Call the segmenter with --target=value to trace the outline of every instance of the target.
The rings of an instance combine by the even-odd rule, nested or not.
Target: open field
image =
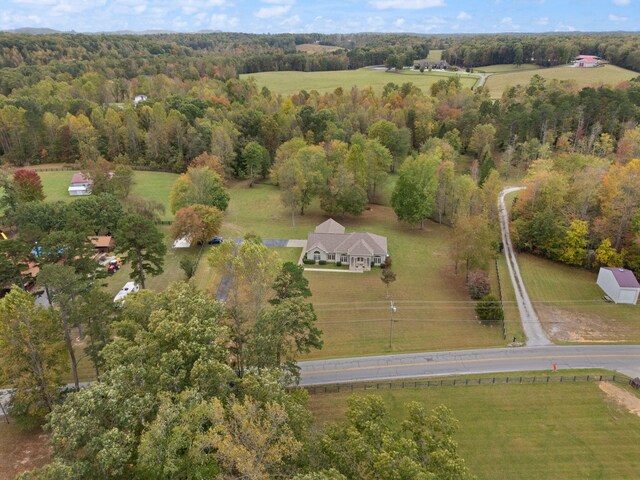
[[[493,98],[499,98],[504,90],[510,86],[523,85],[527,85],[533,75],[539,75],[548,81],[553,79],[573,82],[577,88],[582,88],[590,86],[598,86],[606,84],[615,85],[638,76],[638,73],[612,65],[605,65],[607,66],[596,68],[575,68],[563,66],[541,69],[518,71],[493,75],[489,77],[485,85]]]
[[[427,57],[423,59],[417,60],[417,62],[426,61],[437,62],[441,60],[442,60],[442,54],[443,50],[441,49],[431,49]]]
[[[519,66],[512,64],[498,64],[494,65],[491,65],[474,68],[474,71],[478,72],[499,74],[506,73],[519,72],[523,72],[535,70],[540,70],[542,67],[532,64],[523,64]]]
[[[554,340],[561,342],[632,342],[636,343],[640,341],[640,306],[618,305],[606,302],[601,298],[604,294],[596,284],[597,274],[580,268],[571,267],[529,254],[519,254],[518,259],[523,279],[534,306],[543,324]]]
[[[381,269],[377,268],[362,274],[323,272],[306,272],[313,294],[311,298],[319,318],[318,326],[324,331],[325,346],[321,351],[312,353],[309,358],[334,357],[460,348],[500,346],[505,345],[500,328],[481,326],[475,319],[474,302],[469,301],[462,272],[455,276],[447,245],[451,234],[450,228],[427,222],[423,231],[398,223],[391,208],[375,205],[360,217],[335,218],[350,231],[369,231],[387,236],[394,267],[399,279],[390,286],[390,298],[396,302],[398,311],[394,316],[393,349],[389,350],[390,302],[385,297],[385,287],[380,279]],[[268,184],[258,184],[252,189],[241,183],[231,189],[231,198],[223,230],[224,237],[241,237],[250,230],[265,238],[302,239],[326,218],[314,203],[304,216],[296,216],[296,226],[292,227],[289,213],[281,206],[278,189]]]
[[[459,445],[459,453],[465,459],[469,470],[481,480],[518,479],[583,479],[636,478],[640,465],[638,450],[640,443],[640,417],[630,414],[608,399],[595,383],[550,383],[546,384],[508,384],[477,386],[455,386],[373,391],[365,394],[379,394],[385,399],[393,422],[398,423],[403,417],[403,405],[410,401],[418,401],[430,408],[443,404],[449,407],[459,421],[459,430],[454,437]],[[347,393],[335,394],[318,394],[310,397],[310,406],[319,423],[339,419],[345,415]]]
[[[48,435],[39,429],[29,432],[21,431],[15,423],[5,424],[4,417],[0,416],[0,479],[7,480],[13,479],[18,473],[35,468],[43,466],[50,461],[50,450],[46,443]]]
[[[302,44],[296,45],[296,51],[301,52],[313,54],[318,53],[328,53],[343,49],[342,47],[327,45],[323,45],[312,43],[314,44]]]
[[[475,83],[478,77],[477,75],[462,73],[430,72],[421,73],[414,70],[404,70],[400,72],[387,72],[383,70],[375,70],[368,68],[355,70],[312,72],[289,71],[279,72],[264,72],[247,75],[241,75],[241,79],[245,80],[250,77],[254,77],[259,88],[265,86],[274,93],[285,95],[295,94],[301,90],[316,90],[321,93],[333,92],[336,88],[341,87],[347,91],[355,85],[359,88],[372,87],[377,93],[381,93],[385,85],[390,82],[401,84],[407,82],[412,82],[418,87],[426,91],[434,83],[440,80],[445,79],[452,75],[459,75],[463,86],[471,88]]]
[[[160,172],[134,171],[134,186],[132,187],[131,194],[136,195],[155,200],[165,205],[166,210],[162,218],[168,220],[173,218],[169,208],[169,193],[177,177],[175,174]],[[70,171],[54,171],[50,172],[38,172],[42,180],[46,200],[51,201],[71,201],[80,197],[72,197],[68,195],[67,189],[70,183],[71,178],[74,172]]]

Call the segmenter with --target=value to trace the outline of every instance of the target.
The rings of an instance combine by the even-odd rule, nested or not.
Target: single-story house
[[[591,55],[578,55],[572,63],[574,67],[585,68],[591,68],[601,66],[603,63],[601,58],[597,56]]]
[[[112,236],[90,236],[89,239],[94,246],[97,251],[101,253],[106,253],[111,251],[115,248],[115,244]]]
[[[84,176],[82,173],[78,172],[72,176],[71,184],[68,188],[69,195],[74,196],[82,196],[91,194],[91,189],[93,184],[93,180]]]
[[[444,60],[438,61],[424,61],[418,62],[414,65],[414,69],[418,69],[422,66],[424,69],[433,68],[431,69],[445,70],[449,68],[450,64]]]
[[[141,102],[145,101],[148,99],[147,95],[141,94],[135,96],[133,101],[134,105],[136,105]]]
[[[316,227],[313,233],[308,234],[305,258],[316,263],[323,261],[330,263],[339,263],[343,265],[348,265],[350,270],[370,270],[373,265],[382,265],[388,255],[387,244],[387,238],[379,235],[363,232],[345,233],[345,227],[332,219],[329,219]]]
[[[631,304],[636,305],[640,292],[640,284],[634,275],[632,271],[623,268],[611,267],[601,267],[597,279],[597,284],[607,295],[614,303]]]

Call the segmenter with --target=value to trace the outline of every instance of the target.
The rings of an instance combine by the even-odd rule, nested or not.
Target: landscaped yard
[[[166,220],[172,219],[173,215],[169,208],[169,193],[178,175],[169,173],[160,172],[134,171],[134,184],[130,194],[136,195],[155,200],[165,205],[165,213],[161,216]],[[42,171],[38,173],[41,177],[46,200],[51,201],[71,201],[80,197],[70,197],[67,190],[69,186],[73,171]]]
[[[374,205],[360,217],[335,218],[349,231],[367,231],[387,236],[397,281],[391,285],[389,300],[385,295],[385,287],[380,278],[381,269],[377,268],[362,274],[323,272],[306,272],[313,294],[311,298],[319,318],[318,326],[324,331],[324,349],[311,354],[310,358],[363,355],[410,351],[499,346],[505,345],[501,328],[481,326],[475,319],[475,303],[468,298],[463,271],[455,276],[449,256],[450,228],[427,222],[423,231],[398,222],[390,207]],[[223,228],[225,238],[241,237],[248,232],[256,233],[264,238],[287,239],[305,239],[310,231],[327,218],[314,203],[304,216],[296,216],[296,227],[292,226],[289,212],[282,207],[277,188],[268,184],[258,184],[251,188],[240,182],[231,189],[231,199]],[[393,331],[393,349],[389,349],[390,299],[395,301],[397,306]],[[287,249],[292,258],[301,252],[297,249]]]
[[[459,431],[454,437],[459,445],[459,453],[466,461],[468,467],[480,480],[519,479],[592,479],[637,478],[640,465],[638,450],[640,443],[640,418],[610,401],[596,383],[551,383],[547,384],[509,384],[474,386],[458,386],[372,391],[368,394],[382,394],[396,426],[404,417],[403,404],[409,401],[418,401],[430,408],[443,404],[449,407],[459,421]],[[310,406],[320,424],[344,417],[348,393],[336,394],[318,394],[310,397]]]
[[[274,72],[265,72],[240,75],[241,79],[254,78],[259,88],[265,86],[275,94],[291,95],[303,90],[316,90],[320,93],[333,92],[336,88],[341,87],[346,91],[350,90],[353,85],[361,89],[370,86],[379,94],[389,82],[400,84],[408,82],[412,82],[418,87],[427,92],[431,85],[436,82],[454,75],[458,75],[463,86],[471,88],[478,79],[477,75],[464,73],[430,72],[426,71],[422,73],[416,70],[404,70],[400,72],[388,72],[384,70],[376,70],[369,68],[354,70],[311,72],[290,71]]]
[[[520,254],[518,259],[523,280],[536,310],[544,326],[554,339],[561,342],[631,342],[636,343],[640,341],[640,307],[636,305],[618,305],[602,300],[604,293],[596,284],[597,273],[557,263],[534,255]]]

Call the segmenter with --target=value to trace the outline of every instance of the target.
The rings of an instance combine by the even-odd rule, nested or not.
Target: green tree
[[[164,258],[166,251],[163,235],[152,221],[138,215],[127,214],[118,223],[116,252],[124,256],[124,261],[131,264],[130,278],[144,289],[147,275],[157,276],[163,272]]]
[[[259,367],[279,367],[283,366],[292,373],[298,373],[298,368],[295,362],[299,354],[310,352],[312,348],[321,350],[323,343],[321,339],[322,333],[315,325],[317,318],[311,303],[306,303],[302,297],[287,298],[276,304],[271,308],[262,310],[259,318],[255,325],[250,349],[253,359],[252,364]]]
[[[26,243],[18,239],[11,239],[9,240],[0,240],[0,289],[10,288],[13,284],[22,286],[27,278],[23,272],[28,268],[26,263],[30,256],[31,252],[31,247]]]
[[[306,298],[312,295],[308,281],[304,276],[304,268],[300,265],[294,264],[292,261],[283,263],[280,271],[277,275],[272,286],[276,296],[269,302],[274,305],[286,299],[299,297]]]
[[[367,194],[361,185],[356,182],[352,173],[348,171],[340,164],[321,195],[320,204],[322,209],[326,214],[331,216],[349,214],[357,216],[361,214],[365,209],[367,205]]]
[[[400,171],[399,177],[391,198],[391,204],[399,220],[412,224],[420,223],[421,228],[423,228],[424,220],[432,214],[435,203],[435,199],[437,188],[437,170],[439,161],[437,157],[421,154],[416,157],[410,157],[406,159]]]
[[[332,467],[347,478],[397,479],[401,480],[442,478],[462,480],[472,478],[457,452],[457,445],[452,436],[457,428],[457,422],[450,411],[442,405],[429,412],[418,402],[408,403],[403,410],[408,412],[408,418],[397,428],[392,428],[385,405],[379,396],[364,396],[353,396],[348,399],[348,409],[345,422],[328,426],[320,441],[320,455],[315,461],[318,469]]]
[[[379,120],[368,127],[367,134],[370,139],[377,139],[383,146],[387,148],[393,157],[394,161],[392,165],[392,171],[396,170],[400,163],[406,156],[409,150],[411,139],[410,131],[406,128],[400,129],[394,124],[386,120]]]
[[[295,212],[302,207],[302,202],[306,179],[299,159],[292,157],[283,161],[279,165],[276,173],[280,191],[281,201],[284,206],[289,209],[291,214],[292,226],[295,226]]]
[[[56,311],[44,309],[35,305],[35,298],[26,291],[15,288],[0,301],[0,366],[1,375],[15,391],[11,398],[12,416],[29,427],[39,423],[51,412],[58,398],[58,391],[66,365],[65,348],[59,328]]]
[[[389,288],[391,283],[395,282],[397,278],[397,274],[392,269],[392,264],[391,257],[387,257],[385,261],[384,267],[382,271],[381,278],[382,281],[385,285],[386,289],[386,293],[385,298],[389,299]]]
[[[588,222],[580,220],[574,220],[567,231],[565,236],[562,253],[560,257],[561,261],[570,265],[581,265],[584,263],[587,251],[588,239],[587,239],[589,231]]]
[[[504,312],[500,301],[495,297],[491,295],[487,295],[480,300],[476,305],[475,311],[478,318],[483,324],[492,325],[501,324],[504,320]]]
[[[241,155],[242,160],[243,160],[247,170],[247,174],[250,180],[250,185],[252,188],[256,176],[262,172],[265,177],[270,165],[270,155],[266,148],[254,141],[250,141],[243,149]]]

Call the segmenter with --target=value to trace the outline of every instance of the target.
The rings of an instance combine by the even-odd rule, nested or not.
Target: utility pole
[[[390,301],[390,319],[389,340],[389,348],[391,351],[392,345],[393,324],[394,323],[393,316],[393,315],[397,310],[397,309],[393,301]]]

